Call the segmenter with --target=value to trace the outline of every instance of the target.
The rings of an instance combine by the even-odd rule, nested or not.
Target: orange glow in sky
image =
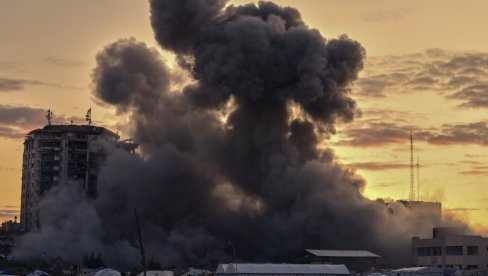
[[[369,198],[407,198],[410,173],[409,132],[413,130],[415,138],[415,164],[418,156],[420,163],[420,200],[442,200],[443,207],[487,228],[488,202],[486,183],[488,179],[488,45],[488,18],[485,13],[488,4],[484,1],[471,1],[469,5],[459,5],[459,1],[403,1],[275,0],[278,4],[298,7],[309,26],[317,28],[327,38],[345,34],[361,43],[368,53],[364,69],[350,91],[362,112],[362,116],[351,123],[337,125],[337,135],[322,143],[335,149],[338,161],[357,171],[368,183],[364,193]],[[106,126],[124,133],[113,111],[98,105],[91,96],[91,71],[95,65],[95,55],[106,45],[120,38],[134,37],[156,47],[149,21],[148,2],[131,0],[81,1],[47,0],[5,0],[0,3],[0,220],[14,218],[20,208],[21,168],[23,134],[44,124],[44,110],[52,109],[59,123],[66,123],[72,119],[79,123],[88,108],[92,107],[95,124]],[[27,117],[15,117],[21,108],[30,110]],[[252,1],[234,0],[233,4],[244,4]]]

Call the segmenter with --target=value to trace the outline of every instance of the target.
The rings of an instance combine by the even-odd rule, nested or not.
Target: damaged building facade
[[[24,143],[22,174],[21,207],[20,225],[22,231],[30,231],[37,230],[40,224],[39,209],[39,203],[43,195],[54,186],[66,184],[71,181],[79,183],[81,192],[90,197],[97,197],[97,176],[99,167],[105,156],[103,144],[107,143],[133,153],[138,146],[128,141],[121,141],[119,135],[102,127],[87,125],[48,125],[43,128],[32,131],[26,135]]]

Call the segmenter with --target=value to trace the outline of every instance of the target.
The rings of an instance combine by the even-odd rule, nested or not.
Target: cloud
[[[427,140],[430,144],[439,145],[466,144],[475,144],[484,146],[488,145],[488,127],[486,122],[474,122],[476,123],[462,124],[452,125],[448,124],[444,125],[440,133],[431,137]]]
[[[63,58],[55,57],[49,56],[51,57],[44,57],[42,60],[42,62],[47,64],[59,66],[64,67],[77,67],[85,65],[85,63],[81,61],[65,59]]]
[[[1,209],[0,208],[0,213],[9,214],[18,214],[19,212],[19,210],[2,209]]]
[[[20,212],[20,210],[14,209],[16,210],[6,209],[0,209],[0,217],[5,218],[14,218],[15,216],[19,216]]]
[[[438,81],[435,79],[431,77],[423,76],[424,77],[419,77],[412,80],[409,83],[413,85],[420,86],[431,86],[437,84]]]
[[[365,170],[379,171],[395,169],[399,169],[408,168],[409,164],[396,163],[386,162],[366,162],[364,163],[356,163],[344,164],[345,166],[356,169]]]
[[[458,174],[463,175],[475,175],[473,176],[480,175],[488,175],[488,170],[470,170],[466,171],[462,171],[458,172]]]
[[[19,214],[12,214],[0,212],[0,217],[5,218],[13,219],[16,215],[18,218]]]
[[[463,155],[468,158],[484,158],[488,157],[488,155],[484,154],[474,154],[468,153]]]
[[[385,182],[381,183],[374,183],[373,185],[367,184],[367,188],[372,189],[385,188],[390,187],[394,185],[398,185],[400,183],[398,182]]]
[[[392,122],[381,122],[381,120],[370,119],[372,120],[364,120],[358,124],[346,128],[339,132],[340,136],[344,138],[334,144],[338,145],[342,145],[358,147],[374,147],[392,144],[407,144],[410,138],[410,133],[412,130],[416,141],[425,141],[433,135],[430,129],[425,129],[415,126]]]
[[[473,166],[473,169],[482,170],[488,170],[488,166],[484,165],[482,166]]]
[[[488,122],[483,121],[463,124],[446,124],[439,128],[423,128],[398,122],[383,122],[386,113],[379,112],[377,115],[368,114],[368,116],[376,116],[376,118],[363,120],[356,124],[347,127],[339,131],[340,139],[335,145],[343,146],[364,147],[376,147],[393,144],[403,144],[408,143],[410,135],[410,131],[413,131],[415,142],[426,142],[432,145],[442,146],[447,145],[475,145],[488,146]],[[465,155],[472,158],[474,155]],[[483,157],[478,155],[474,156]]]
[[[14,139],[22,138],[31,130],[44,126],[46,122],[45,117],[46,109],[23,106],[0,105],[0,137]],[[67,124],[72,120],[78,122],[83,121],[83,118],[79,117],[67,117],[63,115],[53,114],[55,115],[54,119],[56,123]]]
[[[407,82],[408,78],[405,74],[401,73],[392,73],[388,74],[380,74],[368,77],[369,78],[361,78],[356,82],[359,87],[359,94],[364,96],[375,97],[385,97],[385,94],[389,88],[393,87],[402,83]]]
[[[14,139],[22,138],[32,129],[43,125],[45,121],[44,116],[46,111],[44,109],[27,107],[19,107],[4,105],[0,105],[0,137]]]
[[[379,11],[369,12],[361,14],[359,18],[364,21],[374,23],[382,23],[386,21],[394,21],[402,19],[409,13],[412,11],[408,9],[389,9],[391,10],[387,10]]]
[[[468,170],[458,172],[458,174],[463,175],[472,175],[476,176],[483,175],[488,175],[488,165],[484,165],[486,164],[486,162],[467,160],[465,160],[460,162],[461,163],[467,164],[471,165],[470,169]]]
[[[393,110],[389,109],[373,108],[375,109],[365,109],[360,112],[363,116],[362,120],[364,123],[363,125],[370,123],[386,123],[386,122],[399,124],[403,124],[409,128],[415,128],[408,124],[412,121],[419,121],[429,119],[425,115],[408,111]]]
[[[447,86],[454,88],[460,87],[473,84],[477,82],[477,79],[473,77],[469,76],[456,76],[452,78],[451,78],[447,84]]]
[[[346,140],[341,141],[336,144],[342,145],[366,147],[371,146],[379,146],[387,144],[398,143],[405,143],[408,139],[410,130],[402,127],[399,127],[391,123],[376,123],[368,125],[370,127],[360,128],[353,128],[347,129],[341,133],[347,137]]]
[[[461,163],[468,164],[472,165],[483,164],[484,162],[469,160],[463,160],[458,163]]]
[[[7,92],[24,90],[26,85],[41,85],[45,84],[45,83],[35,80],[16,79],[4,78],[0,78],[0,92]]]
[[[458,106],[462,107],[483,108],[488,107],[488,84],[475,84],[477,85],[472,85],[461,89],[460,91],[453,94],[449,96],[449,98],[456,99],[460,99],[465,101]]]
[[[450,100],[461,101],[458,106],[462,108],[488,108],[488,69],[488,53],[480,52],[455,52],[438,49],[429,49],[424,52],[405,55],[369,57],[365,65],[365,71],[355,86],[353,92],[356,96],[373,98],[386,97],[393,95],[417,92],[426,92],[437,93]]]
[[[22,138],[26,133],[23,132],[17,128],[11,127],[0,126],[0,137],[14,139]]]
[[[444,210],[455,212],[463,212],[478,211],[482,209],[477,208],[466,208],[460,207],[458,208],[452,208],[446,209]]]
[[[0,70],[5,70],[12,71],[18,69],[17,66],[13,65],[11,62],[0,60]]]
[[[41,125],[45,122],[44,116],[46,112],[46,109],[28,107],[24,106],[20,106],[0,105],[0,125],[14,127],[31,127]]]
[[[55,83],[42,82],[42,81],[26,79],[3,78],[0,78],[0,92],[12,92],[25,90],[27,86],[47,86],[58,89],[67,89],[74,90],[85,89],[82,87],[80,87]]]
[[[488,67],[488,53],[476,52],[478,53],[462,53],[458,54],[445,63],[441,64],[440,68],[441,67],[449,70],[462,71],[468,68],[482,69]]]

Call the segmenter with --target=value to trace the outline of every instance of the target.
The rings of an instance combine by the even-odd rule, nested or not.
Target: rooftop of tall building
[[[70,124],[68,125],[47,125],[42,128],[37,129],[30,132],[27,135],[50,133],[66,133],[70,132],[74,133],[95,134],[99,135],[104,133],[115,138],[116,139],[120,139],[119,135],[103,127],[94,126],[90,125],[78,125]]]

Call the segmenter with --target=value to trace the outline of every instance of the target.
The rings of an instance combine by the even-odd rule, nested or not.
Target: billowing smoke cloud
[[[137,247],[132,209],[138,208],[148,255],[158,259],[165,266],[183,265],[232,260],[232,241],[239,259],[249,261],[291,261],[303,248],[368,249],[390,257],[397,263],[408,262],[410,236],[414,233],[428,235],[434,222],[428,212],[417,216],[398,203],[393,214],[384,204],[364,198],[361,193],[365,185],[364,180],[352,171],[336,164],[333,151],[318,146],[326,136],[333,134],[335,121],[351,121],[358,112],[354,101],[349,95],[349,86],[362,68],[365,51],[360,44],[344,36],[327,41],[317,30],[306,27],[297,10],[263,2],[253,5],[224,7],[227,2],[216,0],[151,0],[151,19],[156,38],[162,47],[175,53],[193,79],[182,91],[172,91],[173,74],[155,50],[133,39],[116,41],[97,55],[97,66],[93,74],[95,96],[130,117],[132,135],[140,145],[141,155],[134,155],[112,149],[99,175],[99,196],[91,202],[73,199],[63,205],[64,211],[46,207],[41,212],[42,231],[28,235],[15,254],[26,259],[48,246],[51,252],[72,260],[81,258],[82,252],[99,251],[112,265],[133,266],[139,261],[135,254]],[[54,206],[60,202],[52,199],[67,195],[53,189],[42,204]],[[81,245],[72,239],[81,235],[85,241]],[[64,244],[77,247],[68,254]],[[75,223],[84,225],[79,229],[70,225]]]
[[[151,20],[156,38],[164,47],[178,53],[188,53],[192,51],[193,44],[198,37],[201,30],[213,22],[213,21],[226,4],[226,0],[188,0],[184,1],[151,1],[151,9],[158,12],[151,14]]]
[[[157,52],[146,47],[144,44],[131,39],[129,40],[123,40],[109,46],[101,53],[97,57],[98,66],[94,71],[93,75],[96,80],[95,95],[107,103],[115,106],[122,111],[126,111],[130,107],[137,107],[140,111],[151,112],[158,103],[160,91],[167,90],[169,86],[168,71],[166,67],[157,56]]]

